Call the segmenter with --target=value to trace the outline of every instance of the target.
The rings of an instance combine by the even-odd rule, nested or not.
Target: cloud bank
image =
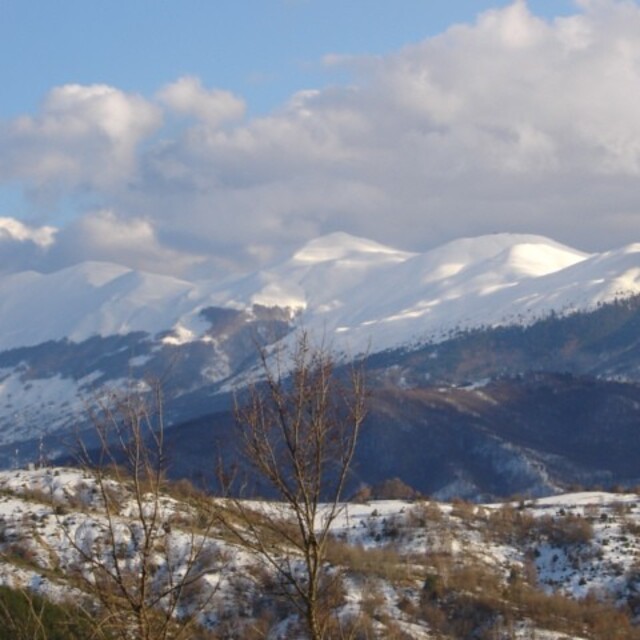
[[[602,249],[640,239],[640,110],[640,7],[633,1],[581,0],[574,15],[547,22],[535,16],[523,1],[481,14],[474,24],[456,25],[444,33],[386,56],[326,56],[325,65],[351,70],[353,83],[294,94],[278,111],[248,120],[243,99],[220,88],[205,88],[197,77],[181,77],[147,98],[111,87],[68,85],[51,89],[38,113],[0,123],[0,183],[21,185],[37,220],[47,211],[51,222],[61,208],[73,215],[43,245],[27,233],[8,232],[0,223],[0,270],[26,268],[52,269],[83,259],[112,260],[155,271],[204,275],[253,268],[324,232],[344,230],[403,248],[422,250],[455,237],[500,231],[537,232],[585,249]]]

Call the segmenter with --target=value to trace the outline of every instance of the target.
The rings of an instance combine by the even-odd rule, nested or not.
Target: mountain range
[[[290,258],[258,272],[221,282],[191,281],[138,271],[108,263],[86,262],[51,273],[21,272],[0,278],[0,349],[4,350],[64,339],[81,342],[95,336],[126,335],[140,330],[154,339],[163,333],[163,344],[183,344],[204,339],[209,327],[204,311],[211,308],[250,309],[255,305],[287,309],[292,316],[301,315],[306,326],[341,336],[354,352],[379,350],[445,336],[453,328],[529,322],[555,311],[561,313],[585,309],[640,291],[638,264],[639,244],[599,254],[587,254],[540,236],[505,234],[460,239],[421,254],[404,252],[343,233],[334,233],[309,242]]]
[[[640,243],[592,255],[535,235],[500,234],[456,240],[423,253],[411,253],[336,232],[307,243],[287,259],[256,272],[220,282],[185,280],[92,261],[49,273],[24,272],[0,276],[0,462],[6,467],[33,457],[42,438],[51,457],[62,453],[61,442],[86,425],[87,404],[111,387],[143,386],[150,376],[161,380],[168,390],[166,410],[178,448],[176,471],[183,474],[195,444],[210,431],[230,442],[229,395],[256,374],[256,344],[269,347],[290,341],[300,326],[333,348],[339,362],[364,361],[374,392],[369,426],[364,433],[355,482],[381,481],[380,474],[397,475],[420,490],[449,497],[455,494],[483,497],[517,491],[548,494],[569,483],[633,483],[640,477],[628,458],[638,438],[633,427],[640,402],[639,296],[640,292]],[[595,398],[600,402],[589,414],[569,410]],[[424,449],[425,467],[412,449],[411,443]],[[620,429],[625,430],[625,448],[616,447]],[[542,400],[540,387],[556,390]],[[586,432],[594,436],[575,449]]]

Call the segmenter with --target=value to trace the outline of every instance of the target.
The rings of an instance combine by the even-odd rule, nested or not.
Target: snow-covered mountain
[[[83,263],[49,274],[26,272],[0,277],[0,350],[6,350],[66,338],[77,343],[94,336],[124,335],[142,330],[152,337],[172,332],[174,342],[189,342],[204,338],[208,326],[201,312],[210,307],[249,309],[255,304],[286,309],[299,316],[307,328],[345,339],[352,353],[366,349],[375,351],[443,336],[453,328],[528,322],[552,311],[559,313],[595,307],[599,303],[640,292],[640,244],[605,253],[589,255],[540,236],[500,234],[457,240],[421,254],[404,252],[343,233],[335,233],[310,242],[286,260],[251,275],[222,283],[202,281],[192,282],[103,263]]]
[[[640,243],[600,254],[588,254],[536,235],[498,234],[457,240],[423,253],[411,253],[343,233],[334,233],[307,243],[288,258],[255,273],[224,281],[189,281],[98,262],[78,264],[53,273],[24,272],[0,277],[0,465],[15,455],[15,443],[29,441],[28,451],[42,434],[56,442],[86,414],[87,401],[107,386],[121,386],[150,375],[164,378],[171,390],[167,419],[175,425],[218,409],[224,393],[237,387],[255,364],[256,341],[269,346],[291,337],[296,326],[302,326],[346,355],[379,354],[396,385],[408,385],[420,380],[472,381],[506,372],[510,375],[527,369],[525,362],[535,356],[535,370],[574,371],[575,362],[557,359],[573,352],[576,335],[552,349],[555,360],[508,342],[474,351],[472,364],[464,349],[441,347],[464,330],[507,326],[533,327],[544,317],[572,317],[572,312],[597,310],[603,304],[640,294]],[[618,376],[632,374],[640,380],[640,356],[630,347],[634,332],[611,364],[600,352],[580,355],[581,371]],[[421,348],[424,354],[411,363],[388,360],[390,349],[405,353]],[[376,376],[388,375],[377,368]]]

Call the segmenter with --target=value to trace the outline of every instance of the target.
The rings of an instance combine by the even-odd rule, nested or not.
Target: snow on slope
[[[429,252],[412,257],[374,282],[369,289],[360,288],[351,298],[353,315],[344,317],[336,329],[347,336],[352,347],[359,351],[369,339],[374,351],[403,343],[442,336],[455,327],[469,327],[502,322],[506,312],[502,302],[497,310],[495,299],[505,298],[517,306],[517,297],[511,289],[521,284],[564,269],[586,258],[585,254],[542,237],[529,235],[495,234],[478,238],[457,240]]]
[[[46,341],[67,338],[77,342],[96,335],[124,334],[135,331],[146,331],[155,333],[172,328],[180,316],[188,317],[193,309],[194,284],[165,276],[140,272],[109,263],[87,262],[49,274],[26,272],[10,275],[0,279],[0,349],[35,345]]]
[[[307,243],[289,259],[266,270],[253,274],[237,283],[232,283],[227,291],[228,300],[242,306],[252,303],[268,306],[290,307],[294,309],[307,309],[313,314],[330,312],[343,307],[348,303],[350,292],[375,281],[379,274],[410,259],[414,254],[393,249],[372,241],[354,237],[344,233],[333,233]]]
[[[173,329],[178,343],[199,339],[206,328],[198,313],[207,306],[249,307],[254,304],[287,307],[299,314],[304,327],[330,338],[334,336],[348,352],[373,351],[445,336],[453,329],[512,323],[527,323],[552,311],[560,313],[594,307],[597,303],[640,292],[640,243],[606,253],[589,255],[540,236],[505,233],[457,240],[422,254],[404,252],[339,232],[309,242],[289,259],[245,277],[225,283],[187,281],[103,263],[84,263],[50,274],[27,272],[0,277],[0,350],[67,337],[77,342],[92,336],[145,330],[152,335]]]

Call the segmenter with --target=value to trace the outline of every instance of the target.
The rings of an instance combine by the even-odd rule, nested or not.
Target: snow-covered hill
[[[328,573],[338,586],[330,602],[332,616],[346,628],[362,630],[361,637],[427,640],[477,637],[552,640],[582,640],[615,637],[623,640],[637,638],[638,592],[640,585],[637,558],[640,548],[640,519],[637,495],[593,492],[561,495],[535,501],[479,505],[462,502],[382,500],[345,504],[332,526],[328,552]],[[154,567],[147,586],[150,593],[166,584],[168,574],[181,580],[187,570],[199,577],[183,592],[175,616],[197,607],[198,621],[220,637],[306,637],[295,630],[298,613],[282,596],[283,588],[274,569],[218,525],[201,529],[193,526],[208,514],[202,495],[197,502],[184,501],[185,485],[168,488],[154,500],[154,493],[145,494],[146,505],[158,505],[157,521],[153,523],[154,554],[146,560],[140,515],[132,486],[106,480],[110,519],[106,518],[105,499],[92,474],[71,468],[0,471],[0,585],[35,592],[56,602],[95,600],[94,576],[116,564],[129,580],[129,593],[135,593],[140,566],[145,561]],[[285,513],[281,504],[266,502],[248,503],[259,526],[261,513]],[[294,568],[301,559],[284,538],[270,542]],[[207,503],[216,523],[215,513],[224,503],[215,499]],[[103,579],[102,589],[116,588],[117,582]]]

